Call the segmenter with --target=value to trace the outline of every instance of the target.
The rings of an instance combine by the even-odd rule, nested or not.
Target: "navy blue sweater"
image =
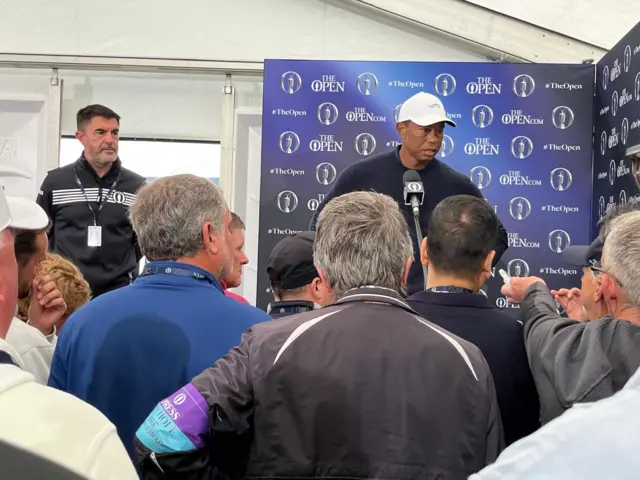
[[[200,268],[176,262],[151,262],[148,266],[178,266],[200,274],[202,279],[163,273],[140,277],[131,285],[105,294],[93,300],[72,315],[61,330],[52,363],[49,385],[72,394],[97,408],[115,424],[121,439],[134,460],[133,439],[136,431],[158,402],[178,389],[215,362],[240,342],[242,333],[254,324],[271,319],[266,313],[224,295],[220,285],[211,274]]]
[[[409,274],[407,289],[409,294],[424,290],[424,278],[420,261],[420,247],[417,240],[410,206],[404,205],[403,190],[403,175],[408,170],[402,163],[399,156],[400,146],[396,150],[370,157],[352,164],[341,173],[312,218],[310,229],[315,230],[317,217],[326,203],[335,197],[354,191],[373,191],[391,196],[397,201],[404,215],[410,230],[414,249],[414,261]],[[427,233],[428,221],[433,210],[439,202],[449,196],[465,194],[483,198],[481,192],[468,178],[437,159],[433,159],[424,169],[418,170],[425,189],[425,197],[420,212],[420,223],[423,236]],[[496,253],[493,264],[497,263],[508,247],[507,233],[502,224],[500,224],[499,238],[496,247]]]

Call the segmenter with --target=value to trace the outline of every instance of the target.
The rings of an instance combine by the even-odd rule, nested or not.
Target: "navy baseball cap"
[[[272,286],[276,287],[283,290],[289,290],[301,287],[310,284],[314,278],[318,277],[318,273],[314,265],[313,252],[313,245],[315,238],[315,232],[311,231],[306,231],[290,235],[282,239],[274,248],[271,253],[268,262],[267,271]]]
[[[602,242],[598,236],[589,246],[571,246],[566,249],[563,254],[563,258],[566,263],[570,265],[584,267],[599,265],[601,261],[602,251]]]

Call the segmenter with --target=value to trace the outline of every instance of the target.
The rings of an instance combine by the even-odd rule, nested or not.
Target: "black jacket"
[[[490,370],[478,348],[419,317],[394,291],[366,286],[352,291],[333,306],[258,324],[244,334],[241,344],[179,391],[161,402],[137,432],[136,445],[144,478],[218,479],[221,469],[233,477],[283,479],[302,478],[357,479],[465,479],[496,459],[503,445],[502,428]],[[241,460],[238,445],[249,438],[249,444]]]
[[[484,356],[491,370],[495,384],[505,437],[506,445],[508,445],[532,433],[540,427],[540,406],[538,395],[525,350],[523,328],[522,324],[503,311],[492,306],[484,295],[477,294],[455,293],[438,293],[423,291],[408,298],[407,303],[425,318],[452,333],[476,345]]]
[[[129,209],[139,188],[144,184],[145,178],[121,166],[121,161],[117,160],[109,172],[101,179],[83,156],[73,164],[50,171],[43,182],[37,200],[38,204],[46,211],[52,222],[52,228],[49,234],[49,249],[72,261],[79,268],[90,285],[94,295],[128,284],[137,273],[137,265],[142,256],[138,247],[136,238],[128,217]],[[114,182],[119,180],[97,216],[97,225],[102,226],[102,247],[89,247],[87,243],[88,227],[94,225],[94,216],[88,206],[86,198],[76,181],[74,170],[76,171],[87,196],[96,213],[98,209],[98,202],[109,193]]]
[[[417,240],[411,208],[404,204],[403,191],[403,175],[408,170],[402,163],[399,156],[400,146],[392,151],[369,157],[351,164],[340,174],[316,211],[311,221],[310,230],[314,230],[318,216],[326,204],[335,197],[355,191],[373,191],[391,196],[397,201],[409,227],[414,249],[414,258],[420,259],[420,246]],[[423,170],[417,170],[424,185],[425,196],[420,211],[420,223],[422,234],[427,236],[428,221],[437,204],[449,196],[464,194],[483,198],[482,194],[466,175],[461,174],[443,162],[434,158]],[[409,295],[424,289],[422,266],[419,261],[413,263],[409,273],[407,289]],[[504,227],[500,222],[498,240],[495,248],[496,252],[493,262],[494,267],[508,248],[508,236]]]

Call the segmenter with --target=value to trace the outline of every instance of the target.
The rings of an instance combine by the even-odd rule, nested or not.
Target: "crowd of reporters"
[[[572,246],[563,253],[566,263],[584,268],[581,288],[550,290],[539,277],[509,278],[501,292],[521,309],[518,321],[490,304],[481,289],[492,274],[501,224],[488,202],[474,195],[453,195],[436,204],[416,259],[406,217],[394,198],[369,191],[345,193],[328,200],[314,222],[315,230],[283,237],[270,254],[267,269],[274,300],[264,313],[228,289],[240,286],[243,267],[249,260],[244,252],[244,222],[230,211],[219,186],[190,174],[158,178],[140,188],[128,205],[97,194],[98,213],[132,225],[116,243],[131,250],[122,257],[148,259],[139,275],[118,268],[112,284],[102,282],[97,295],[84,277],[86,252],[69,259],[54,253],[68,236],[58,235],[64,205],[85,206],[81,194],[55,193],[66,186],[47,179],[38,202],[0,195],[0,408],[0,458],[21,478],[76,478],[107,479],[313,478],[354,479],[633,478],[640,463],[634,451],[640,417],[635,413],[640,387],[640,206],[629,204],[614,210],[601,221],[599,235],[590,246]],[[84,168],[83,181],[99,182],[119,165],[114,117],[100,109],[78,113],[86,150],[75,166]],[[406,296],[409,273],[418,261],[428,268],[426,290]],[[83,237],[86,250],[110,238]],[[53,172],[54,179],[72,175],[73,169]],[[93,274],[109,267],[98,263],[88,270]],[[560,316],[556,302],[568,313]]]

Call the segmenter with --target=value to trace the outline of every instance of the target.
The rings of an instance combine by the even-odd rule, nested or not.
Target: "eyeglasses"
[[[601,279],[602,274],[606,274],[610,276],[620,287],[624,287],[624,285],[615,277],[610,273],[603,269],[604,268],[593,266],[588,267],[594,272],[594,276],[599,280]]]

